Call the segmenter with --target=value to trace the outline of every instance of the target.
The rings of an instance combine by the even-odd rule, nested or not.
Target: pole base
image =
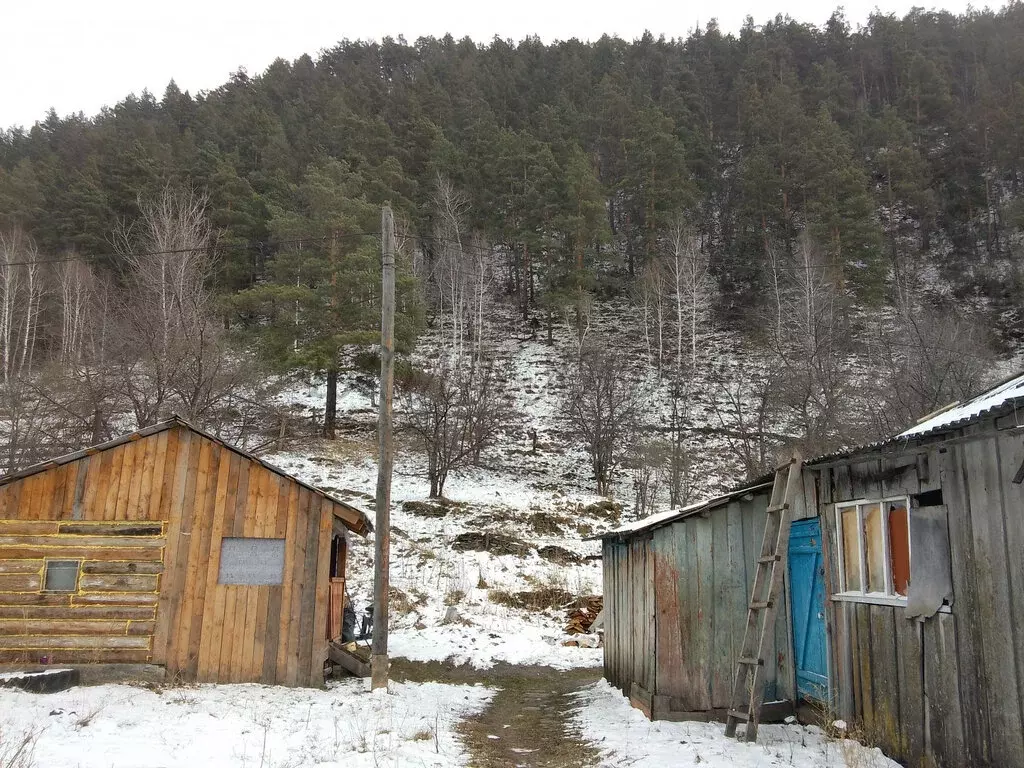
[[[386,689],[388,684],[388,673],[389,663],[387,654],[382,654],[378,655],[371,655],[371,690]]]

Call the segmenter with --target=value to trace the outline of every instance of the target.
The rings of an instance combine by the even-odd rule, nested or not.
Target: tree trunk
[[[331,368],[327,370],[326,397],[324,423],[324,437],[331,440],[336,438],[337,398],[338,368]]]

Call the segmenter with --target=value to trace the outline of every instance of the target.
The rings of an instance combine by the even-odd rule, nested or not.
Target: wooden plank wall
[[[822,509],[829,533],[830,577],[836,579],[833,501],[903,494],[911,495],[941,488],[949,526],[954,599],[951,613],[940,613],[925,621],[907,620],[902,607],[835,602],[831,605],[833,633],[831,651],[840,688],[837,702],[842,716],[861,722],[869,738],[894,757],[914,766],[924,758],[939,766],[1019,766],[1024,749],[1024,614],[1024,488],[1010,481],[1024,460],[1024,446],[1018,436],[999,435],[990,421],[973,427],[966,433],[978,439],[931,448],[923,462],[877,458],[821,471]]]
[[[137,557],[139,539],[108,535],[98,542],[99,529],[90,528],[90,550],[58,529],[59,541],[44,552],[27,540],[11,545],[0,539],[0,590],[7,583],[30,591],[0,593],[0,610],[5,611],[30,600],[58,609],[46,617],[65,624],[91,595],[101,577],[122,576],[127,584],[147,587],[148,624],[138,624],[127,639],[90,640],[102,653],[88,660],[147,661],[165,665],[170,676],[188,680],[227,682],[255,681],[293,685],[321,684],[326,648],[330,547],[334,514],[342,511],[330,500],[187,428],[176,426],[0,486],[0,519],[3,525],[46,525],[41,521],[90,521],[87,525],[159,522],[160,535],[148,538],[147,559]],[[221,540],[230,536],[286,539],[284,584],[276,586],[220,585],[218,581]],[[40,592],[39,569],[29,571],[45,556],[86,559],[93,570],[101,560],[125,568],[138,559],[149,564],[129,575],[95,571],[76,594],[59,596]],[[0,649],[14,651],[27,641],[0,640]],[[141,592],[129,595],[126,588],[128,606],[141,605]],[[47,646],[54,658],[72,660],[56,652],[64,640]],[[106,605],[126,608],[108,595]]]
[[[621,542],[606,540],[603,544],[605,612],[605,677],[628,695],[635,683],[652,695],[666,698],[672,711],[698,713],[727,708],[735,662],[741,645],[755,563],[760,549],[769,495],[762,493],[746,500],[736,499],[726,505]],[[778,698],[793,700],[795,687],[788,638],[788,608],[779,611],[772,644],[767,654],[766,685],[769,701]]]
[[[70,522],[0,519],[0,662],[37,663],[45,655],[54,663],[149,662],[156,614],[158,584],[164,540],[164,526],[160,523],[140,524],[105,522]],[[81,560],[78,590],[71,593],[42,591],[46,559]]]

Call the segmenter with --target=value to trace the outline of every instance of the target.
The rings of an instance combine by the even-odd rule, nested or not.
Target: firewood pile
[[[590,634],[592,625],[603,607],[603,596],[582,596],[568,612],[568,620],[564,633],[571,635]]]

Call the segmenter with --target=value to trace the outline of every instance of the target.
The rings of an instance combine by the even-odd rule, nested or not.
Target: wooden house
[[[766,701],[809,699],[849,724],[854,733],[910,766],[1024,766],[1024,412],[1024,374],[932,416],[886,441],[812,460],[804,466],[802,496],[791,527],[785,583],[786,611],[779,611],[775,653],[766,659]],[[748,606],[741,585],[749,585],[756,549],[747,542],[767,506],[766,488],[754,486],[702,505],[657,516],[605,534],[605,674],[654,717],[718,716],[735,662]],[[690,713],[701,699],[707,706]]]
[[[329,641],[340,635],[348,532],[365,535],[372,529],[365,513],[180,420],[175,418],[97,446],[0,478],[0,662],[103,663],[145,663],[164,666],[168,678],[215,682],[259,682],[289,685],[321,685]]]

